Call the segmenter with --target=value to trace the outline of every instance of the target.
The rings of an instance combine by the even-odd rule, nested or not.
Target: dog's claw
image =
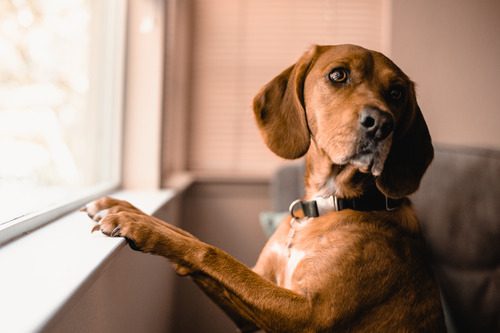
[[[91,233],[96,232],[94,231],[98,231],[100,230],[100,226],[101,225],[97,224],[94,226],[93,227],[91,231]]]
[[[120,231],[121,233],[121,228],[122,227],[118,226],[116,227],[115,227],[112,231],[110,235],[112,237],[119,237],[121,236]]]

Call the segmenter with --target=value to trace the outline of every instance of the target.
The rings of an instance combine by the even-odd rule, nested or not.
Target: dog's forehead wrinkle
[[[375,65],[373,57],[371,52],[366,52],[361,54],[357,57],[354,57],[353,62],[353,69],[357,70],[364,78],[365,80],[369,80],[373,77],[375,68]]]
[[[377,81],[383,89],[388,89],[394,86],[400,86],[406,88],[404,89],[409,89],[411,85],[410,81],[406,79],[393,69],[392,68],[384,67],[380,71],[377,77]]]

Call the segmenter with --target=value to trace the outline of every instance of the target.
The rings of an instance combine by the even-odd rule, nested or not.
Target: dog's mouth
[[[361,173],[371,173],[374,177],[380,176],[384,168],[385,161],[389,153],[392,140],[392,135],[381,142],[366,141],[362,141],[358,143],[354,154],[349,159],[348,163],[356,167]]]
[[[370,173],[374,175],[374,176],[378,176],[382,173],[383,169],[383,164],[379,158],[377,158],[377,153],[367,152],[362,152],[364,153],[357,154],[350,159],[349,163],[357,168],[360,172],[365,173]]]

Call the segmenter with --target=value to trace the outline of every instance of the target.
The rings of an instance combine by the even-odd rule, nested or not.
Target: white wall
[[[392,45],[391,57],[417,84],[418,99],[427,121],[434,141],[461,145],[500,148],[500,1],[494,0],[426,0],[412,1],[393,0]]]

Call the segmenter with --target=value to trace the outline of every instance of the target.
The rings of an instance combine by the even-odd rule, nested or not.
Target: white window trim
[[[64,215],[81,207],[88,202],[101,196],[105,195],[118,188],[118,183],[109,183],[87,190],[86,192],[80,193],[76,199],[71,199],[63,203],[51,207],[47,207],[44,211],[28,214],[24,216],[2,224],[0,227],[0,249],[6,243],[13,240],[17,237],[21,237],[33,230],[41,227],[55,220]]]
[[[94,223],[84,212],[72,212],[39,229],[0,248],[0,293],[1,297],[0,312],[2,319],[0,323],[0,332],[33,332],[42,330],[54,315],[87,283],[98,276],[100,271],[113,254],[126,245],[124,238],[109,238],[98,232],[90,233]],[[162,191],[124,191],[111,194],[117,198],[130,201],[146,213],[153,214],[171,200],[177,194],[173,189]]]
[[[161,182],[162,121],[164,88],[164,55],[165,23],[164,19],[167,5],[163,0],[129,0],[127,42],[126,77],[125,112],[122,168],[123,172],[123,187],[127,189],[147,189],[152,190],[160,188]]]

